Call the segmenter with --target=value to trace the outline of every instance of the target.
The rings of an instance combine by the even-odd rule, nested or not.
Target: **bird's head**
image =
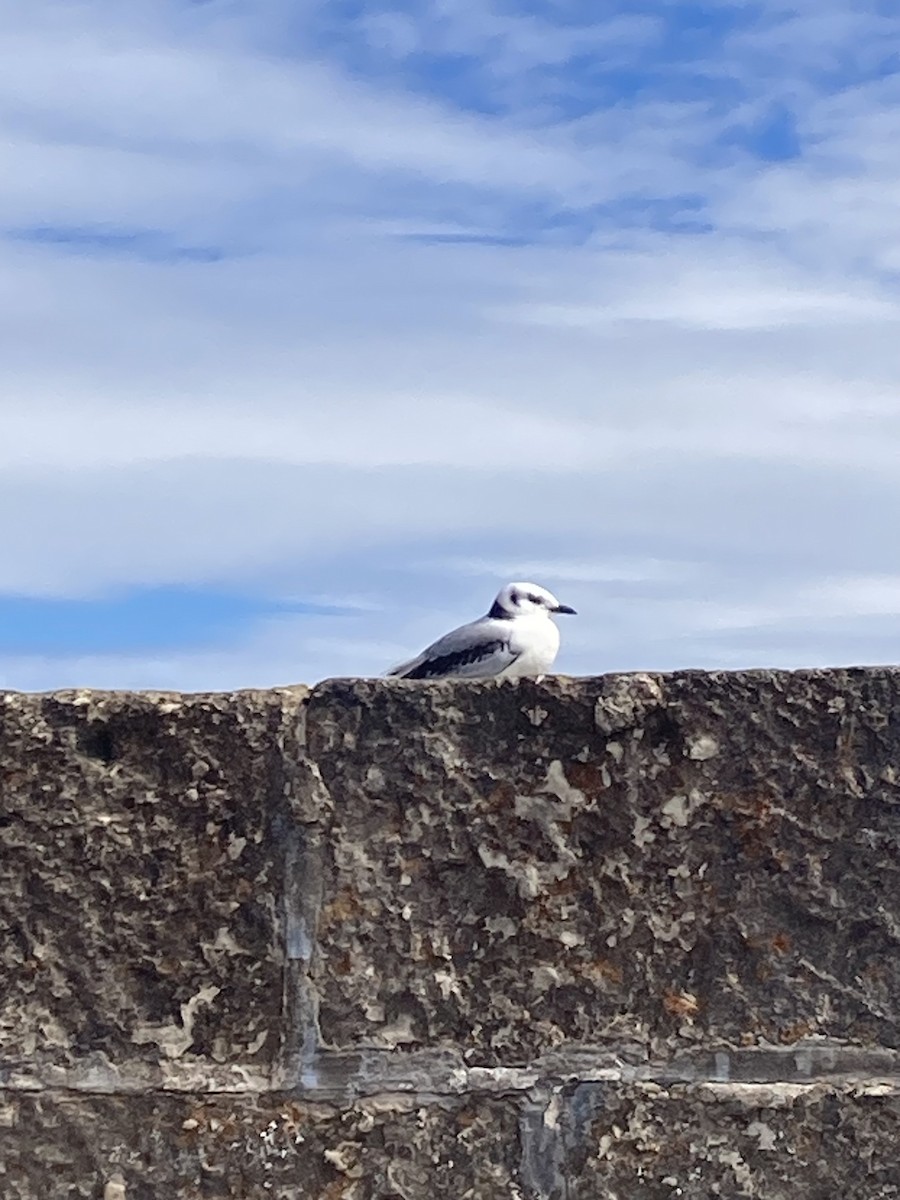
[[[542,613],[548,616],[555,613],[564,614],[574,614],[575,610],[569,606],[561,604],[552,593],[536,584],[527,582],[515,582],[506,585],[498,594],[490,611],[490,616],[505,618]]]

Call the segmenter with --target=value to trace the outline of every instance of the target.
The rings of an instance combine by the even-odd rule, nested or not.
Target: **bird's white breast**
[[[510,647],[520,655],[502,674],[509,677],[539,675],[549,670],[556,658],[560,643],[559,630],[553,621],[543,614],[514,618]]]

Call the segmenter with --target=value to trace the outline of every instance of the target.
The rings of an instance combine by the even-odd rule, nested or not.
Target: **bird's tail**
[[[402,663],[385,672],[385,677],[405,678],[411,677],[418,667],[420,667],[425,660],[425,655],[421,654],[415,658]]]

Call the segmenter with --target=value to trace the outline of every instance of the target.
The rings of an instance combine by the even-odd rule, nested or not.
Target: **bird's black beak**
[[[560,604],[553,611],[559,614],[577,615],[575,609],[569,606]]]

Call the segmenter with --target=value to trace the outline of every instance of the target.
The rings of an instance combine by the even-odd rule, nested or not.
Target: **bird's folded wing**
[[[484,621],[462,627],[440,639],[416,658],[393,669],[388,674],[392,676],[413,679],[439,678],[448,675],[473,678],[495,676],[508,668],[520,655],[521,651],[511,649],[509,623]]]

